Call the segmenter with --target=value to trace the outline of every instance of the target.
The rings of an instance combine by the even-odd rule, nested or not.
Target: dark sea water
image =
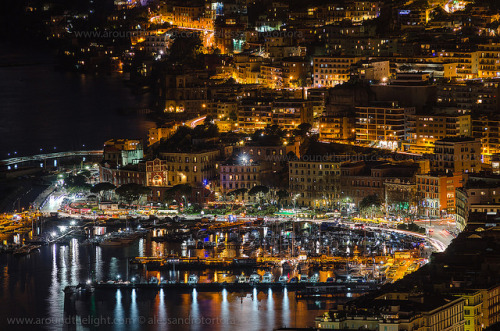
[[[16,156],[27,155],[56,151],[77,150],[92,148],[101,148],[105,140],[115,137],[146,138],[147,130],[155,124],[136,114],[137,109],[148,108],[150,101],[148,95],[135,95],[123,84],[123,76],[119,74],[106,75],[106,74],[93,75],[56,71],[54,58],[46,51],[34,49],[21,49],[0,43],[0,159],[5,159],[17,152]]]
[[[158,245],[146,238],[125,247],[99,247],[80,245],[75,239],[68,245],[53,244],[43,247],[37,252],[21,257],[5,254],[0,255],[0,330],[144,330],[272,330],[278,327],[287,326],[309,327],[314,325],[314,318],[334,304],[329,303],[295,299],[295,292],[266,290],[244,293],[223,291],[219,292],[198,292],[194,289],[191,293],[170,292],[166,290],[140,289],[105,290],[97,288],[90,300],[76,303],[76,323],[66,321],[69,312],[65,308],[63,291],[66,286],[84,283],[90,277],[99,280],[140,278],[140,271],[128,267],[127,259],[136,256],[149,256],[158,249]],[[189,271],[172,271],[162,271],[161,276],[167,279],[186,279]],[[200,281],[205,281],[207,272],[199,271]],[[191,250],[191,254],[202,254],[207,254],[202,250]],[[170,245],[167,252],[172,250],[182,253]]]

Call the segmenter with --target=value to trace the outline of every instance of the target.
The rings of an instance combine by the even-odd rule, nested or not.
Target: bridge
[[[22,165],[23,163],[40,162],[44,162],[48,160],[54,159],[69,158],[75,157],[98,156],[102,156],[104,150],[84,150],[80,151],[76,151],[58,152],[52,153],[40,154],[29,156],[9,158],[9,159],[0,160],[0,169],[5,169],[6,167],[9,171],[12,167],[17,168],[18,165]]]

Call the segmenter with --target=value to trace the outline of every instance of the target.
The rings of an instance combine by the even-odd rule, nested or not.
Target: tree
[[[364,198],[363,199],[359,204],[359,208],[361,209],[365,209],[371,207],[380,207],[381,205],[381,201],[377,194],[373,194],[375,195],[369,195]]]
[[[301,136],[305,137],[310,131],[312,127],[312,125],[308,123],[301,123],[294,131],[293,129],[293,134],[296,136]]]
[[[115,190],[116,194],[118,195],[129,203],[131,203],[139,199],[143,196],[151,193],[150,189],[142,185],[134,183],[127,183],[129,184],[124,184],[119,187]]]
[[[267,193],[269,193],[269,189],[267,186],[257,185],[250,189],[248,193],[249,195],[254,196],[252,195],[259,196],[260,198],[264,198]],[[261,201],[262,203],[262,200]]]
[[[98,194],[101,196],[104,193],[108,191],[111,191],[116,189],[116,186],[108,182],[102,182],[100,183],[94,185],[94,186],[90,188],[90,192]]]
[[[280,204],[283,199],[285,199],[290,196],[289,192],[283,189],[280,190],[276,192],[276,193],[278,200],[278,204]]]
[[[227,196],[234,196],[241,195],[247,193],[248,190],[245,188],[239,188],[241,189],[236,189],[227,193]]]
[[[192,187],[188,184],[178,184],[167,190],[166,190],[164,195],[165,197],[165,201],[168,202],[175,200],[179,203],[183,196],[186,197],[191,196],[192,192]]]
[[[265,194],[266,194],[269,192],[269,188],[267,186],[259,185],[258,185],[251,188],[248,193],[250,195],[256,195],[260,193]]]
[[[359,210],[368,213],[368,212],[372,213],[373,217],[373,213],[378,211],[379,210],[382,203],[378,195],[370,195],[363,198],[363,199],[359,204]]]
[[[91,185],[87,184],[87,179],[85,176],[81,175],[77,175],[75,176],[70,176],[65,179],[65,186],[68,190],[73,191],[84,191],[89,190],[90,186]]]
[[[202,53],[202,42],[200,36],[196,33],[191,33],[186,36],[180,36],[176,37],[170,49],[170,53],[169,60],[174,63],[191,64],[196,64],[198,55]]]

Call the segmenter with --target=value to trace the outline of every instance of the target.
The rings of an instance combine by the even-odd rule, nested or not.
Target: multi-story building
[[[466,137],[450,137],[435,141],[433,158],[431,161],[431,169],[436,171],[453,173],[458,172],[462,173],[479,172],[481,169],[481,142],[477,139]]]
[[[492,155],[500,153],[500,116],[496,115],[492,115],[488,116],[481,116],[472,120],[472,129],[473,137],[481,141],[482,150],[481,151],[483,155],[487,157],[487,161],[491,160]]]
[[[117,187],[126,184],[133,183],[141,185],[146,185],[145,167],[143,163],[135,164],[130,164],[120,168],[115,168],[106,163],[100,165],[99,171],[100,177],[100,182],[109,182]]]
[[[152,188],[154,197],[161,199],[166,189],[180,184],[189,184],[192,186],[205,186],[210,185],[212,180],[216,177],[217,173],[216,169],[217,165],[217,161],[220,155],[220,150],[207,150],[205,151],[181,152],[170,152],[160,153],[159,158],[152,160],[146,162],[146,185]]]
[[[255,98],[246,98],[241,101],[238,110],[238,125],[239,129],[245,132],[254,132],[255,130],[264,129],[267,125],[271,123],[272,117],[272,109],[273,103],[271,99]]]
[[[302,87],[310,85],[310,74],[311,68],[310,63],[301,57],[287,57],[282,59],[282,67],[283,87]]]
[[[315,320],[315,328],[319,330],[345,330],[349,329],[386,330],[396,331],[401,330],[440,330],[459,331],[464,330],[465,319],[464,314],[465,299],[438,295],[429,295],[423,294],[417,295],[395,292],[397,293],[386,293],[374,298],[361,299],[346,305],[340,305],[336,311],[328,312]],[[359,312],[364,312],[361,318]]]
[[[482,291],[475,289],[467,290],[459,290],[452,292],[454,296],[460,297],[465,300],[464,307],[464,317],[465,321],[464,326],[464,331],[478,331],[482,330],[484,325],[483,318],[482,310],[483,302],[483,298]]]
[[[207,114],[211,116],[216,119],[222,120],[231,118],[232,116],[237,117],[238,107],[238,102],[235,100],[215,100],[207,102]]]
[[[500,58],[500,44],[494,43],[489,44],[478,45],[479,59],[479,78],[487,78],[500,77],[500,64],[497,59]]]
[[[259,56],[244,53],[234,54],[233,63],[234,69],[233,78],[238,82],[244,84],[255,84],[259,83],[260,79],[260,67],[262,64],[263,58]]]
[[[438,58],[444,62],[443,66],[444,72],[444,78],[451,79],[463,80],[467,80],[477,78],[479,70],[479,52],[475,51],[468,51],[448,52],[447,51],[443,52],[435,53],[436,57],[431,58]]]
[[[164,109],[164,112],[173,113],[183,113],[192,118],[206,113],[207,91],[206,81],[208,76],[206,71],[199,71],[188,70],[182,71],[167,72],[160,76],[159,82],[157,85],[158,100],[157,105],[159,109]]]
[[[463,177],[461,172],[454,173],[450,172],[446,173],[431,173],[425,174],[416,174],[417,197],[419,201],[419,212],[421,216],[432,217],[438,217],[455,214],[456,210],[456,189],[463,186]]]
[[[412,151],[420,152],[428,152],[433,150],[435,141],[449,137],[472,136],[471,119],[471,115],[447,114],[430,114],[428,115],[414,115],[414,127],[411,134]]]
[[[500,111],[500,83],[490,80],[486,80],[482,82],[478,81],[467,81],[467,83],[450,83],[437,85],[436,97],[438,106],[453,107],[466,112],[470,111],[473,115],[478,113],[487,112],[496,112]]]
[[[251,162],[257,162],[265,169],[281,170],[282,167],[290,161],[289,154],[292,153],[296,157],[300,157],[300,144],[297,138],[294,143],[287,143],[285,140],[282,145],[259,145],[251,142],[238,148],[241,156],[247,156],[250,163]]]
[[[362,61],[356,69],[358,74],[359,78],[367,80],[374,80],[383,82],[387,81],[390,75],[390,61]]]
[[[121,166],[125,166],[131,164],[137,164],[143,157],[143,148],[141,140],[131,139],[112,139],[104,142],[103,162],[107,162],[111,165],[120,167]]]
[[[246,189],[250,190],[253,186],[262,185],[262,166],[256,162],[251,162],[245,159],[246,160],[239,160],[235,162],[224,162],[219,165],[220,189],[221,193],[224,194],[236,189]]]
[[[172,42],[168,33],[153,35],[146,35],[144,43],[140,46],[143,46],[145,51],[148,53],[152,53],[161,55],[166,54],[169,47]]]
[[[319,129],[320,140],[333,142],[334,141],[343,141],[354,140],[356,136],[355,121],[355,117],[341,116],[323,116],[320,118]]]
[[[479,175],[481,176],[468,176],[468,180],[463,186],[456,189],[456,215],[457,229],[463,231],[467,224],[470,213],[495,213],[500,211],[500,179],[497,177],[488,177]]]
[[[313,105],[312,101],[301,99],[282,99],[254,98],[248,98],[241,101],[238,110],[238,125],[239,129],[245,132],[253,132],[257,130],[262,129],[269,125],[278,125],[285,130],[290,130],[295,128],[302,123],[307,123],[312,124],[313,118]]]
[[[496,285],[485,289],[480,289],[482,293],[482,298],[483,302],[482,307],[482,311],[481,311],[483,319],[484,327],[487,328],[500,322],[500,285]]]
[[[382,201],[385,196],[385,182],[397,178],[403,181],[411,181],[418,169],[418,164],[409,165],[407,164],[394,164],[384,161],[380,161],[366,162],[362,161],[360,162],[350,162],[341,164],[341,193],[343,197],[347,198],[354,203],[358,204],[366,197],[372,195],[377,195]]]
[[[165,139],[170,137],[170,136],[174,134],[177,129],[177,124],[173,124],[171,125],[158,127],[149,129],[148,134],[148,145],[150,146],[161,141],[161,139]]]
[[[350,80],[352,66],[364,59],[360,57],[335,57],[313,57],[313,81],[314,87],[333,87],[337,85],[342,84]]]
[[[275,89],[283,87],[283,77],[282,66],[278,65],[265,64],[260,66],[260,83],[266,87]]]
[[[365,20],[369,20],[377,18],[379,16],[382,2],[378,1],[368,0],[362,0],[360,1],[356,0],[351,1],[347,1],[346,4],[345,11],[346,19],[350,20],[354,23],[360,23]]]
[[[396,149],[401,148],[403,142],[409,140],[411,127],[410,122],[411,115],[415,114],[415,108],[407,108],[399,107],[396,102],[385,104],[381,102],[379,106],[375,105],[366,107],[356,107],[356,140],[364,144],[376,145],[383,148]]]
[[[290,130],[295,129],[299,125],[303,123],[313,124],[313,102],[308,100],[300,99],[277,99],[273,102],[272,111],[272,124],[278,125],[285,130]]]
[[[341,160],[328,160],[322,157],[317,160],[308,157],[301,160],[291,160],[289,163],[289,187],[292,195],[296,195],[295,204],[302,206],[327,207],[332,205],[337,201],[340,196],[340,170]]]

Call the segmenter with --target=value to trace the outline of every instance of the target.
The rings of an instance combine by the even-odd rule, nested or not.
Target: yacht
[[[192,285],[197,284],[199,279],[197,275],[193,274],[190,274],[188,280],[188,284]]]
[[[261,281],[261,277],[257,273],[253,273],[250,277],[249,279],[250,283],[259,283]]]
[[[278,281],[281,283],[287,283],[288,281],[288,277],[287,275],[284,275],[280,276]]]
[[[248,277],[243,274],[239,276],[238,279],[238,283],[242,284],[243,283],[248,283],[249,280]]]
[[[262,283],[272,283],[274,279],[274,277],[270,272],[266,272],[262,278]]]
[[[319,280],[319,275],[316,273],[314,274],[309,278],[309,282],[312,283],[317,283]]]

